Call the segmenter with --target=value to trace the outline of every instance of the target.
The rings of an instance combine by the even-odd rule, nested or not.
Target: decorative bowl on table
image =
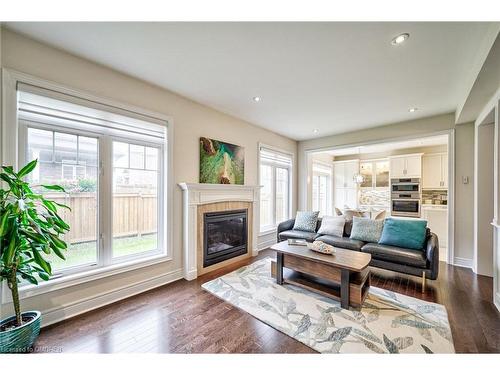
[[[315,241],[311,243],[308,242],[307,245],[308,249],[321,253],[330,255],[335,253],[335,248],[332,246],[321,241]]]

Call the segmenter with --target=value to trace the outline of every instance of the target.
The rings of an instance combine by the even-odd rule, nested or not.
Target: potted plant
[[[58,208],[63,207],[69,209],[69,207],[48,199],[33,190],[29,183],[23,180],[27,175],[34,170],[37,164],[37,159],[26,165],[16,173],[11,166],[1,166],[0,177],[6,188],[0,188],[0,282],[5,280],[11,292],[15,315],[0,321],[0,353],[11,352],[23,352],[31,348],[39,333],[41,320],[41,313],[37,311],[21,312],[19,294],[19,283],[23,280],[36,285],[41,280],[49,280],[52,273],[50,262],[44,258],[53,253],[60,258],[65,259],[63,252],[68,247],[60,237],[69,230],[69,226],[58,214]],[[63,188],[57,185],[41,185],[45,189],[64,192]]]

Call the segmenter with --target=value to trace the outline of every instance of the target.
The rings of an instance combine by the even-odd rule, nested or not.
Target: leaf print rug
[[[275,279],[271,277],[271,258],[266,258],[201,285],[204,289],[321,353],[454,353],[453,341],[445,307],[375,287],[370,287],[369,293],[360,311],[342,309],[337,301],[292,285],[277,285]]]

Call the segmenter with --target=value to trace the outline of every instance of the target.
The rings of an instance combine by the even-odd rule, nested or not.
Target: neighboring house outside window
[[[261,187],[260,204],[260,233],[268,231],[275,230],[279,223],[290,218],[291,212],[291,194],[292,168],[293,158],[291,154],[277,150],[267,146],[261,146],[259,151],[260,169],[260,183]]]

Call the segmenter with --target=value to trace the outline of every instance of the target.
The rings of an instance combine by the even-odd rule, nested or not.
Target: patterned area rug
[[[206,283],[202,287],[206,290],[321,353],[454,353],[454,347],[445,307],[375,287],[371,287],[368,295],[360,311],[342,309],[337,301],[292,285],[277,285],[275,279],[271,277],[271,258],[266,258]]]

